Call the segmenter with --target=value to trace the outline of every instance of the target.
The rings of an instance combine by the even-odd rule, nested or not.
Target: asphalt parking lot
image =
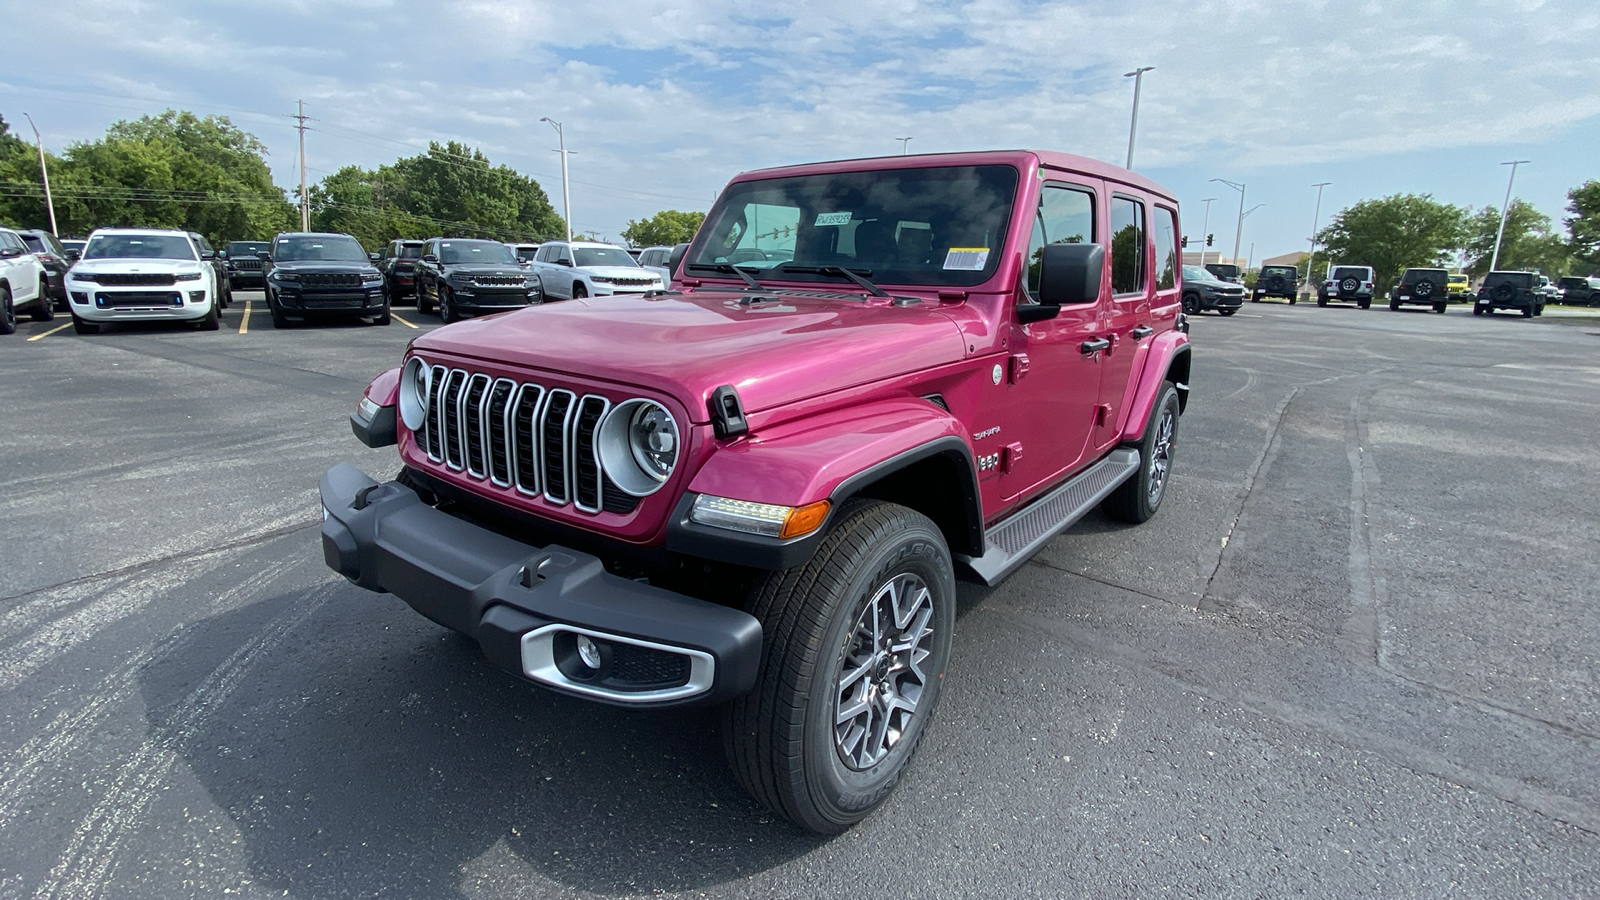
[[[513,681],[481,664],[474,649],[392,599],[354,589],[324,567],[317,542],[317,476],[340,460],[389,477],[395,454],[358,445],[345,422],[364,384],[437,320],[401,307],[394,325],[272,329],[256,295],[247,328],[237,301],[217,334],[146,326],[89,337],[26,321],[0,348],[6,399],[0,565],[0,897],[566,897],[669,894],[724,897],[1600,896],[1600,462],[1600,318],[1547,313],[1543,319],[1250,303],[1234,318],[1198,317],[1192,394],[1166,509],[1140,529],[1091,516],[996,590],[966,587],[943,706],[910,776],[882,811],[843,837],[822,839],[773,820],[737,789],[723,759],[715,712],[634,713],[565,699]]]

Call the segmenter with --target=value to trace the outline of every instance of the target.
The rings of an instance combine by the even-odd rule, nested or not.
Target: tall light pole
[[[1205,237],[1209,224],[1209,212],[1210,204],[1218,198],[1206,198],[1202,201],[1205,205],[1205,213],[1200,241],[1201,252],[1200,261],[1200,265],[1203,269],[1205,263],[1206,251]]]
[[[30,115],[25,112],[24,114],[35,134],[40,164],[41,175],[50,224],[51,234],[57,234],[57,225],[53,205],[53,201],[47,173],[46,158],[42,146],[42,138]]]
[[[572,227],[570,213],[570,194],[568,176],[568,153],[564,144],[564,133],[562,124],[547,117],[542,117],[540,121],[551,125],[557,131],[560,149],[563,190],[563,208],[565,223],[566,239],[569,243],[572,239]]]
[[[1313,225],[1310,238],[1310,247],[1307,262],[1307,273],[1305,283],[1306,289],[1310,290],[1313,278],[1313,268],[1315,248],[1317,239],[1317,229],[1320,213],[1320,202],[1324,188],[1332,183],[1324,182],[1313,185],[1318,191],[1316,204],[1314,208]]]
[[[908,155],[908,142],[914,138],[908,135],[907,137],[896,137],[895,140],[902,142],[902,155]]]
[[[1248,270],[1250,262],[1253,258],[1253,251],[1254,243],[1253,241],[1249,252],[1246,257],[1246,264],[1242,267],[1241,276],[1244,270]],[[1243,218],[1246,218],[1257,210],[1265,206],[1267,204],[1258,204],[1242,214],[1241,223]],[[1237,259],[1234,264],[1237,265]]]
[[[1138,67],[1134,72],[1125,73],[1124,77],[1133,77],[1135,81],[1135,89],[1130,126],[1127,157],[1125,168],[1132,169],[1140,97],[1143,73],[1153,70],[1153,66]]]
[[[1242,226],[1244,215],[1245,184],[1237,183],[1218,178],[1209,179],[1214,182],[1220,182],[1240,192],[1240,211],[1236,233],[1235,251],[1232,264],[1237,265],[1238,254],[1242,241]]]
[[[1532,162],[1527,160],[1517,160],[1500,163],[1512,167],[1504,202],[1490,267],[1491,271],[1497,269],[1498,259],[1505,228],[1516,170],[1518,165]]]

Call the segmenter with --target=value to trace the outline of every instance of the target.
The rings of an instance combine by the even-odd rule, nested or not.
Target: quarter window
[[[1093,195],[1083,189],[1047,184],[1042,192],[1040,202],[1035,212],[1028,254],[1028,292],[1037,300],[1043,249],[1046,244],[1064,243],[1069,244],[1093,242],[1094,200]]]
[[[1126,294],[1142,292],[1145,287],[1145,254],[1146,240],[1143,204],[1127,198],[1113,196],[1110,207],[1112,239],[1111,244],[1113,294]]]
[[[1155,226],[1155,247],[1157,271],[1157,291],[1176,288],[1176,275],[1179,262],[1177,252],[1177,231],[1176,214],[1172,210],[1157,207]]]

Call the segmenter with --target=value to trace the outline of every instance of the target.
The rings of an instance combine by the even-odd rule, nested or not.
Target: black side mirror
[[[368,255],[370,262],[377,263],[380,259],[380,255],[377,253],[369,253]]]
[[[64,252],[66,259],[71,262],[77,262],[81,257],[81,251],[74,249],[66,249]]]
[[[23,251],[12,247],[8,247],[4,248],[0,248],[0,258],[7,259],[15,258],[23,255]]]
[[[568,267],[574,266],[571,260],[564,258],[558,258],[554,260],[555,264]]]
[[[686,254],[690,244],[686,242],[674,245],[671,250],[666,261],[666,267],[670,273],[676,275],[680,264]]]
[[[217,254],[212,251],[201,251],[200,256],[202,260],[211,260],[217,258]]]
[[[1018,305],[1019,319],[1024,323],[1047,320],[1058,315],[1062,306],[1097,302],[1100,296],[1105,266],[1105,250],[1099,244],[1050,244],[1043,247],[1040,271],[1040,284],[1038,303]]]
[[[437,256],[433,254],[425,254],[420,259],[421,262],[432,264],[437,264],[439,261]]]
[[[271,256],[269,251],[258,251],[256,255],[258,259],[264,262],[268,262],[271,261]]]

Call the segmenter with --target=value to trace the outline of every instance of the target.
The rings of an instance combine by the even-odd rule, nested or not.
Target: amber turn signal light
[[[787,516],[779,536],[783,539],[798,537],[812,533],[822,526],[830,508],[830,501],[822,500],[795,508]]]

